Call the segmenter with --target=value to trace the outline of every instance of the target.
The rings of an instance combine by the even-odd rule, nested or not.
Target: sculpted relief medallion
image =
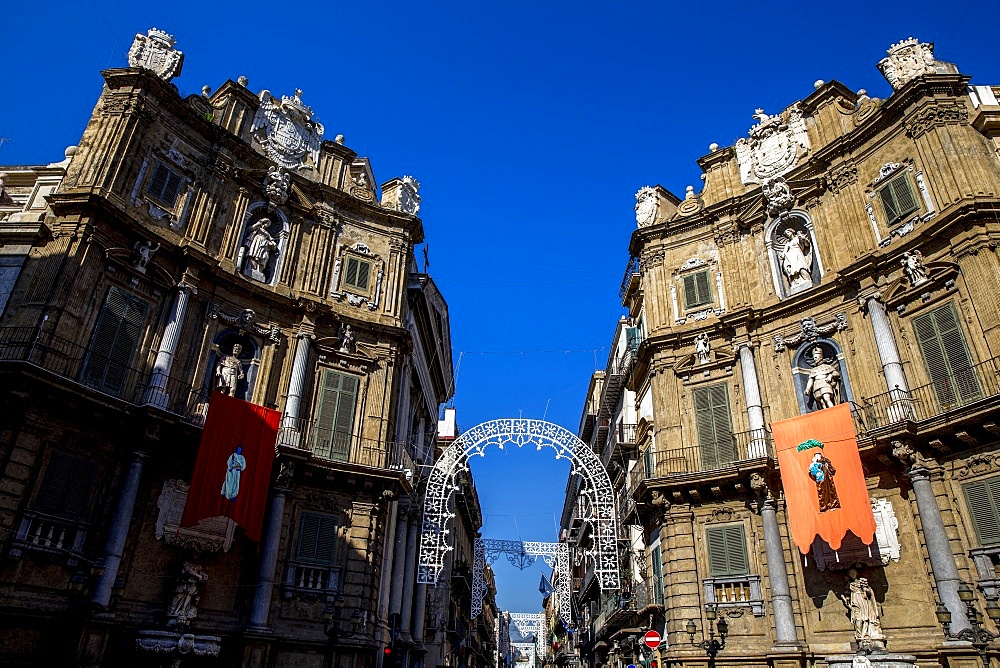
[[[741,182],[745,184],[760,183],[764,180],[783,174],[794,168],[800,157],[809,151],[810,145],[802,113],[797,104],[791,107],[783,114],[772,116],[765,114],[762,109],[757,109],[754,116],[759,122],[749,130],[749,138],[742,138],[734,145],[740,168]]]
[[[264,150],[270,159],[287,169],[314,169],[318,164],[319,154],[324,132],[323,125],[313,120],[313,112],[311,108],[303,104],[301,99],[302,91],[297,89],[292,97],[282,96],[280,102],[266,90],[262,90],[259,95],[260,105],[255,116],[251,130],[252,136]]]

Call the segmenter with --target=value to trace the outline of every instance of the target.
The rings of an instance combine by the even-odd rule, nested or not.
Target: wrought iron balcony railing
[[[656,448],[644,452],[642,461],[632,469],[630,481],[633,490],[644,480],[669,477],[675,475],[716,471],[730,467],[738,462],[773,456],[773,442],[771,434],[767,429],[731,433],[729,438],[705,445],[672,446]]]
[[[900,422],[919,422],[939,417],[951,411],[962,408],[983,400],[1000,396],[1000,357],[996,357],[976,365],[953,372],[949,378],[933,382],[905,391],[897,388],[864,400],[861,410],[868,431],[876,430]]]
[[[202,423],[210,389],[193,385],[190,379],[168,376],[145,368],[121,364],[117,359],[99,353],[77,343],[38,328],[22,327],[0,327],[0,362],[22,362],[44,370],[89,390],[134,405],[151,405],[195,423]]]
[[[317,457],[325,460],[349,463],[373,468],[415,471],[413,461],[404,444],[386,440],[366,438],[354,433],[338,431],[318,423],[314,420],[284,416],[278,432],[277,445],[308,451]]]
[[[638,276],[640,268],[639,265],[639,258],[635,256],[631,256],[627,264],[619,290],[619,297],[623,300],[633,276]]]

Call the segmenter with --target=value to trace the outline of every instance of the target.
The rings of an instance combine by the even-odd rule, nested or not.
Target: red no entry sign
[[[650,629],[644,636],[643,640],[646,646],[652,649],[654,649],[658,647],[661,641],[661,637],[659,633]]]

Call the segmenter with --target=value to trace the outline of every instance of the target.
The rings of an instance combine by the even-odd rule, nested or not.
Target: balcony
[[[980,405],[1000,395],[1000,357],[996,357],[977,365],[953,372],[952,378],[926,384],[907,391],[896,389],[865,399],[859,410],[865,423],[860,430],[868,433],[910,422],[929,427],[934,426],[933,420],[964,408],[972,415]]]
[[[630,486],[633,490],[646,480],[700,473],[714,472],[731,468],[742,462],[746,462],[767,457],[773,459],[773,442],[771,434],[767,429],[732,433],[730,438],[703,448],[701,445],[665,447],[644,451],[644,461],[633,467],[630,477]]]
[[[415,471],[413,461],[404,444],[385,440],[366,438],[354,433],[342,432],[317,424],[315,420],[284,416],[278,431],[277,446],[308,452],[315,457],[323,460],[348,463],[366,467],[402,471]]]
[[[199,425],[203,423],[209,392],[208,387],[197,387],[187,379],[172,377],[143,368],[123,365],[116,360],[96,354],[79,344],[38,328],[20,327],[0,327],[0,363],[23,363],[51,374],[85,390],[88,395],[97,394],[135,406],[149,405],[179,416],[185,420]]]
[[[631,256],[625,269],[619,290],[619,298],[624,302],[626,296],[633,279],[638,280],[640,268],[639,263],[639,258],[635,256]]]

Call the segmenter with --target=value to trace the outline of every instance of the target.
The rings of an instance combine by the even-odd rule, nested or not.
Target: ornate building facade
[[[700,159],[705,187],[678,198],[660,186],[642,188],[636,195],[636,221],[621,296],[629,316],[607,370],[595,377],[584,411],[580,438],[608,457],[619,457],[628,473],[617,477],[626,594],[591,592],[583,581],[575,612],[581,630],[573,654],[590,665],[660,662],[662,666],[722,664],[746,666],[885,665],[890,653],[896,665],[975,666],[998,651],[990,641],[999,614],[996,564],[1000,562],[1000,426],[1000,317],[995,286],[1000,278],[1000,87],[972,85],[956,66],[936,59],[932,45],[911,39],[892,46],[879,66],[893,90],[884,100],[835,82],[818,82],[810,95],[775,114],[758,109],[747,136]],[[836,549],[819,537],[803,551],[794,542],[770,424],[848,404],[868,498],[877,528],[869,545],[850,533]],[[641,651],[640,636],[652,628],[664,639],[654,651]],[[568,498],[563,525],[574,542],[573,502]],[[831,499],[820,489],[821,512],[834,507]],[[634,414],[634,436],[622,436]],[[626,391],[601,388],[620,381]],[[615,358],[634,349],[623,365]]]
[[[78,146],[49,167],[5,168],[0,190],[0,385],[3,389],[0,413],[0,661],[6,665],[129,665],[325,666],[375,668],[393,639],[388,612],[417,612],[414,629],[425,626],[414,598],[414,565],[398,547],[398,524],[420,475],[415,462],[433,462],[439,406],[453,394],[448,308],[430,276],[418,269],[412,249],[423,240],[418,183],[410,177],[394,178],[377,187],[370,164],[336,137],[332,142],[299,91],[283,96],[251,92],[244,77],[184,98],[171,83],[184,61],[171,36],[155,29],[136,37],[127,68],[104,71],[105,86]],[[214,390],[280,411],[281,419],[261,538],[256,544],[226,517],[179,526],[210,397]]]

